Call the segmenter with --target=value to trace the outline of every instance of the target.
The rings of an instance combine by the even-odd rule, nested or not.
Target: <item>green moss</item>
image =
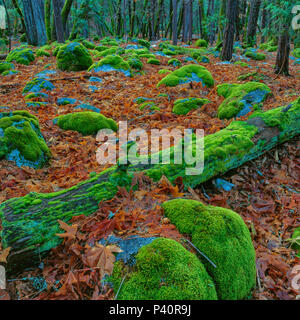
[[[238,65],[239,65],[243,67],[247,67],[250,66],[246,63],[241,61],[237,61],[233,64]]]
[[[162,85],[171,86],[171,87],[188,82],[192,81],[196,81],[197,82],[202,81],[203,84],[209,87],[215,86],[214,85],[214,80],[211,74],[205,67],[197,65],[187,65],[175,71],[168,75],[164,78],[158,83],[157,87],[160,87]]]
[[[24,34],[22,34],[20,38],[20,42],[27,42],[27,37],[25,32]]]
[[[143,64],[142,62],[137,55],[131,57],[126,60],[130,67],[136,70],[142,70],[143,68]]]
[[[168,56],[173,56],[177,55],[176,51],[174,51],[167,49],[163,49],[163,53]]]
[[[154,54],[150,53],[140,53],[142,54],[138,54],[140,58],[157,59],[156,58],[156,56]]]
[[[111,46],[118,46],[118,42],[116,40],[108,38],[108,37],[105,38],[100,41],[100,42],[102,45]]]
[[[200,202],[192,200],[176,199],[163,204],[165,214],[178,229],[182,234],[190,234],[192,238],[192,243],[216,265],[216,268],[202,256],[199,257],[214,281],[219,299],[226,300],[237,300],[246,298],[251,294],[251,290],[255,287],[256,281],[255,251],[252,242],[249,230],[239,215],[232,211],[227,209],[210,206],[206,206]]]
[[[167,69],[162,69],[158,71],[158,74],[167,74],[172,73],[172,71]]]
[[[270,52],[276,52],[278,50],[278,46],[271,46],[267,48],[267,51]]]
[[[25,46],[21,46],[11,51],[8,55],[6,59],[6,62],[15,62],[19,64],[28,65],[35,60],[34,54],[32,50],[29,48]]]
[[[37,118],[26,111],[17,111],[10,113],[0,113],[0,127],[4,137],[0,138],[0,158],[4,157],[14,150],[18,150],[25,159],[32,162],[37,162],[41,157],[45,157],[43,164],[52,156],[40,132],[39,124]]]
[[[249,82],[244,84],[222,84],[217,87],[218,95],[222,96],[227,99],[225,99],[218,109],[218,117],[221,119],[230,119],[234,117],[244,108],[244,103],[242,103],[245,96],[250,93],[257,90],[265,91],[266,95],[262,101],[263,102],[267,96],[267,94],[271,92],[270,88],[264,84],[259,82]]]
[[[103,66],[108,65],[112,67],[117,70],[121,70],[128,71],[130,70],[130,67],[128,63],[119,56],[118,55],[112,56],[114,55],[109,55],[107,56],[98,62],[94,63],[89,69],[88,71],[96,71],[98,67],[99,68]]]
[[[99,58],[105,57],[109,55],[112,55],[119,54],[118,50],[119,52],[120,50],[120,54],[124,53],[123,49],[116,46],[112,47],[102,51],[99,51],[99,52],[96,56]]]
[[[150,244],[145,246],[140,249],[136,257],[136,269],[128,274],[120,290],[118,296],[118,300],[217,300],[214,284],[201,263],[193,254],[188,251],[180,244],[173,240],[160,238],[155,240]],[[121,263],[116,263],[111,281],[116,293],[120,285],[123,277],[124,271]]]
[[[210,101],[206,99],[194,98],[186,98],[184,99],[179,99],[175,101],[173,109],[173,113],[174,113],[178,115],[185,115],[191,111],[192,110],[197,109],[201,107],[205,104],[209,103]]]
[[[176,66],[177,67],[182,65],[180,64],[182,64],[180,60],[174,58],[172,59],[171,59],[168,61],[168,65]]]
[[[81,43],[72,42],[65,45],[60,48],[57,57],[57,66],[60,70],[67,71],[78,71],[87,70],[91,66],[93,62],[91,54],[89,52]]]
[[[80,112],[72,113],[58,117],[58,121],[57,123],[59,127],[65,130],[70,130],[77,131],[85,135],[96,135],[99,130],[104,129],[110,129],[117,132],[117,125],[115,121],[111,119],[107,118],[100,114],[95,112],[91,112],[87,111],[88,112]]]
[[[202,39],[198,39],[195,44],[197,47],[203,47],[207,48],[208,46],[208,44],[206,40]]]
[[[38,57],[47,56],[45,57],[50,57],[50,53],[47,51],[42,49],[38,49],[36,52],[36,56]]]
[[[147,60],[148,65],[149,64],[156,65],[160,65],[160,60],[153,58],[151,58]]]
[[[297,251],[297,256],[300,257],[300,227],[296,229],[295,230],[291,239],[292,244],[293,248]]]
[[[87,40],[83,40],[85,41],[82,41],[82,44],[88,49],[95,49],[96,47],[96,45],[95,45],[91,42]]]
[[[150,101],[151,102],[147,101],[149,102],[145,102],[141,104],[140,109],[142,111],[147,108],[148,109],[152,110],[152,111],[156,110],[160,110],[160,109],[155,103]]]
[[[109,47],[105,46],[97,46],[93,49],[99,52],[101,52],[109,49]]]
[[[266,59],[266,58],[265,54],[261,53],[251,52],[253,51],[247,51],[245,54],[245,56],[253,60],[261,61]]]
[[[7,62],[3,62],[1,63],[0,64],[0,74],[2,74],[6,71],[10,71],[10,70],[14,69],[14,65],[11,63]]]
[[[294,51],[292,53],[294,57],[299,58],[300,58],[300,48],[298,48],[294,49]]]
[[[150,42],[146,40],[142,39],[139,39],[138,42],[138,44],[147,48],[148,50],[150,47]]]

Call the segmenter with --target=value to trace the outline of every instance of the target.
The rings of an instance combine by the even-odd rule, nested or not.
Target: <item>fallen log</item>
[[[205,166],[202,174],[193,176],[186,175],[186,168],[193,167],[186,164],[178,165],[172,164],[140,165],[130,166],[125,170],[117,166],[107,169],[98,175],[71,188],[56,193],[46,194],[31,193],[23,197],[8,200],[0,205],[0,217],[3,229],[1,235],[4,248],[11,247],[11,253],[8,259],[8,269],[14,271],[18,270],[37,262],[52,248],[61,243],[61,239],[54,234],[61,232],[57,219],[67,222],[74,216],[83,214],[89,215],[96,211],[100,202],[111,199],[116,195],[119,186],[130,187],[135,172],[143,172],[157,182],[164,174],[172,183],[181,176],[186,188],[194,187],[216,176],[224,173],[260,156],[274,147],[300,134],[300,98],[289,105],[264,112],[257,112],[246,121],[234,121],[226,128],[214,134],[204,137],[205,151]]]

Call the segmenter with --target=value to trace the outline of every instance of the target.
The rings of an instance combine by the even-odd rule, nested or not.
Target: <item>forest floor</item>
[[[99,276],[92,272],[87,272],[74,247],[79,246],[85,241],[91,240],[92,234],[106,235],[113,230],[119,235],[137,234],[137,226],[147,234],[177,239],[181,236],[174,226],[164,219],[159,204],[174,197],[183,196],[187,198],[196,199],[208,204],[229,208],[240,214],[250,229],[257,257],[258,283],[253,295],[253,299],[296,299],[297,293],[291,286],[291,269],[300,262],[288,241],[294,229],[300,226],[300,182],[299,141],[296,138],[268,152],[262,157],[226,174],[224,179],[234,184],[233,189],[229,192],[218,190],[211,181],[185,193],[179,180],[177,187],[173,187],[166,181],[154,183],[142,177],[144,189],[134,192],[121,191],[113,200],[102,203],[97,212],[89,217],[80,216],[71,223],[77,223],[83,238],[71,243],[67,241],[53,251],[43,262],[42,267],[28,270],[9,280],[8,295],[13,299],[113,299],[112,290],[105,286],[101,287],[95,284]],[[56,57],[47,57],[39,58],[29,66],[17,65],[18,75],[1,77],[0,92],[0,112],[5,110],[1,106],[9,106],[10,110],[27,110],[38,117],[42,133],[54,157],[44,169],[18,168],[11,162],[3,160],[0,163],[0,203],[12,198],[24,196],[30,192],[50,193],[69,188],[89,178],[91,172],[100,172],[105,168],[99,165],[96,159],[96,151],[99,146],[94,136],[83,136],[76,132],[62,130],[51,122],[56,116],[72,112],[73,106],[58,106],[56,102],[57,98],[67,97],[76,99],[100,109],[102,114],[117,121],[128,121],[129,129],[141,128],[147,130],[169,128],[191,128],[204,129],[206,136],[227,127],[230,121],[217,119],[217,110],[223,99],[217,95],[216,88],[211,89],[203,88],[201,84],[185,85],[173,88],[156,88],[157,83],[165,76],[157,74],[159,69],[166,68],[173,70],[177,68],[168,66],[168,58],[157,56],[162,64],[158,66],[147,64],[144,58],[144,75],[129,78],[120,73],[101,73],[102,83],[98,91],[91,93],[88,80],[85,76],[88,72],[78,72],[74,73],[57,71],[50,80],[57,87],[52,91],[49,103],[36,109],[27,107],[22,92],[26,83],[49,64],[56,69]],[[210,63],[199,63],[210,71],[217,85],[224,83],[238,83],[237,77],[243,74],[256,71],[262,75],[262,81],[269,86],[273,93],[264,104],[263,110],[269,110],[280,106],[287,105],[298,97],[300,92],[299,67],[291,65],[291,77],[280,76],[275,79],[273,68],[276,53],[268,53],[266,62],[248,61],[249,67],[232,64],[220,64],[219,58],[210,57]],[[199,97],[208,98],[211,102],[200,109],[192,111],[186,116],[178,116],[172,113],[173,104],[176,99],[186,97]],[[161,110],[154,113],[146,110],[142,111],[133,101],[137,97],[153,98]],[[112,225],[105,224],[109,211],[118,212]],[[169,97],[157,97],[161,93],[167,93]],[[95,232],[95,224],[100,226]]]

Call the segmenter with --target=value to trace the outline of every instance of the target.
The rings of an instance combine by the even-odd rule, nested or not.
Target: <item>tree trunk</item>
[[[53,9],[55,25],[57,41],[60,43],[64,43],[65,39],[64,38],[64,31],[62,19],[61,10],[61,4],[60,0],[52,0]]]
[[[5,9],[7,20],[8,33],[9,43],[9,48],[8,52],[12,51],[11,50],[11,38],[12,34],[11,25],[10,17],[8,12],[8,8],[5,0],[3,0],[3,4]]]
[[[22,0],[24,9],[24,13],[26,28],[26,32],[29,45],[39,46],[44,45],[47,41],[44,14],[44,0]]]
[[[283,34],[280,35],[279,39],[277,55],[276,59],[275,72],[276,74],[280,74],[289,75],[289,65],[290,45],[289,26],[284,26],[283,30],[284,30]]]
[[[73,2],[73,0],[66,0],[63,7],[61,13],[62,17],[63,31],[64,29],[65,38],[68,38],[68,31],[67,24],[68,18]]]
[[[48,42],[51,42],[52,38],[51,25],[51,0],[45,0],[45,25],[47,38]]]
[[[173,12],[172,26],[173,34],[173,45],[177,45],[178,40],[177,27],[177,10],[178,0],[172,0]]]
[[[172,165],[172,170],[168,170],[169,165],[160,164],[156,165],[141,165],[129,166],[125,172],[117,167],[109,168],[97,176],[79,184],[69,189],[52,194],[46,194],[30,193],[24,197],[8,200],[0,205],[0,215],[2,222],[2,238],[3,248],[12,247],[8,259],[8,271],[16,272],[35,263],[40,263],[40,258],[48,253],[50,249],[60,244],[62,240],[55,235],[62,232],[58,223],[58,219],[68,222],[74,216],[83,214],[88,215],[96,212],[101,202],[112,199],[118,191],[118,186],[131,187],[134,173],[143,173],[158,181],[164,174],[173,184],[180,176],[186,188],[192,188],[214,177],[227,172],[240,166],[249,161],[259,157],[276,146],[300,134],[300,100],[288,106],[277,108],[245,121],[234,122],[227,128],[204,138],[205,152],[204,156],[205,164],[202,174],[194,175],[186,175],[187,165]],[[224,145],[224,136],[231,136]],[[220,156],[220,148],[225,154],[225,158]],[[240,143],[244,139],[246,143]],[[229,150],[239,150],[237,152]]]
[[[226,27],[224,33],[224,38],[222,51],[221,55],[221,59],[224,60],[230,61],[232,58],[234,40],[235,28],[237,12],[238,0],[228,0],[227,5],[227,12],[226,14],[227,18],[227,22]]]
[[[247,28],[246,40],[248,45],[253,46],[256,44],[256,33],[258,20],[259,12],[261,4],[261,0],[252,0],[250,6],[250,10],[248,23]]]
[[[22,32],[25,33],[26,31],[26,27],[24,17],[17,0],[12,0],[12,2],[21,20],[22,28],[23,28]]]
[[[267,24],[267,10],[265,4],[263,6],[262,12],[261,25],[262,31],[266,28]],[[264,43],[265,41],[265,37],[264,32],[261,39],[261,43]]]
[[[189,30],[188,39],[191,43],[192,40],[193,34],[193,0],[190,0],[189,3]]]

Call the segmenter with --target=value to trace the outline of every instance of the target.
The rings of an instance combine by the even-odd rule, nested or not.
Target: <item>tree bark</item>
[[[64,31],[61,12],[60,0],[52,0],[53,9],[55,25],[57,41],[60,43],[64,43],[65,42],[64,35]]]
[[[222,51],[221,55],[221,59],[224,60],[230,61],[232,58],[234,39],[237,12],[238,0],[228,0],[227,5],[227,10],[226,14],[227,18],[227,22],[226,27],[224,33],[224,38]]]
[[[250,10],[248,23],[247,28],[246,40],[248,45],[253,46],[256,44],[256,33],[258,20],[259,12],[261,4],[261,0],[252,0],[250,6]]]
[[[289,26],[284,26],[283,30],[284,30],[283,34],[280,35],[279,39],[277,55],[276,59],[275,72],[277,74],[283,74],[288,76],[289,74],[289,66],[290,46]]]
[[[172,22],[173,38],[173,45],[177,45],[178,40],[177,27],[177,10],[178,0],[172,0],[173,8],[173,17]]]
[[[21,20],[22,27],[23,29],[22,31],[23,33],[26,32],[26,27],[24,17],[17,0],[12,0],[12,2]]]
[[[26,28],[26,33],[29,45],[39,46],[44,45],[47,41],[46,30],[45,26],[44,13],[44,0],[23,0],[24,13]]]
[[[157,181],[164,175],[173,183],[181,176],[186,189],[192,188],[216,176],[222,175],[231,170],[240,166],[249,161],[259,157],[277,145],[286,141],[300,134],[300,99],[286,107],[277,108],[245,121],[233,122],[226,128],[214,134],[204,137],[205,152],[204,156],[205,162],[202,174],[196,175],[186,175],[187,165],[172,165],[172,170],[168,170],[170,165],[141,165],[129,166],[126,172],[117,167],[110,168],[93,178],[69,189],[52,194],[46,194],[30,193],[24,197],[8,200],[0,205],[0,215],[2,223],[2,238],[3,248],[11,247],[7,268],[15,273],[19,270],[36,263],[40,263],[40,258],[48,253],[50,249],[61,243],[61,239],[55,235],[61,232],[57,219],[67,222],[74,216],[83,214],[88,215],[96,212],[101,202],[112,199],[118,191],[118,186],[131,187],[134,173],[143,173]],[[220,156],[220,149],[226,153],[225,158]],[[223,137],[229,135],[231,138],[225,143]],[[238,150],[237,152],[228,150]],[[245,143],[241,144],[244,139]]]

